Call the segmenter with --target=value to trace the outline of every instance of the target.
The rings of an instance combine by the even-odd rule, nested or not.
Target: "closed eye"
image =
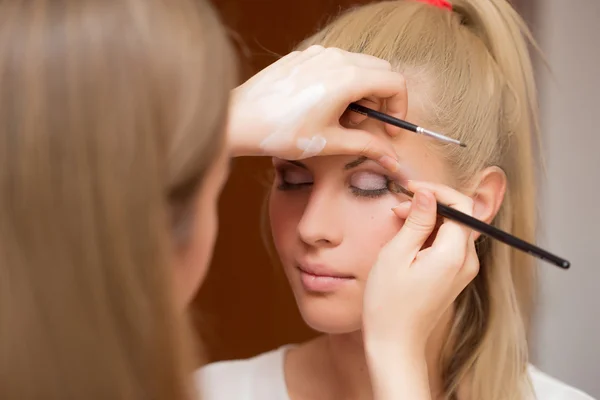
[[[388,186],[390,182],[390,178],[384,175],[379,174],[367,171],[361,171],[352,175],[349,182],[350,188],[354,195],[361,197],[376,198],[389,193]]]
[[[280,190],[291,190],[312,185],[313,183],[313,178],[311,173],[307,170],[296,168],[277,168],[277,178],[278,184],[277,188]]]

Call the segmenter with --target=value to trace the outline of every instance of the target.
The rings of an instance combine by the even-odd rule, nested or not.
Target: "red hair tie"
[[[451,11],[452,11],[452,6],[450,2],[446,0],[417,0],[417,1],[425,3],[442,8],[445,8]]]

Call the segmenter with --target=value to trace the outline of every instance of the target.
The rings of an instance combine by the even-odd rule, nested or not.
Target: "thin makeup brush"
[[[461,212],[455,209],[437,202],[437,214],[467,226],[474,230],[534,256],[540,259],[551,263],[563,269],[570,269],[570,262],[534,245],[524,241],[499,229]],[[414,193],[405,188],[395,181],[391,181],[388,185],[388,189],[394,193],[401,193],[413,198]]]
[[[466,147],[466,145],[458,140],[450,138],[444,135],[423,128],[416,125],[380,112],[363,106],[356,103],[352,103],[348,106],[348,110],[352,111],[394,126],[420,134],[428,136],[444,142],[456,144],[462,147]]]

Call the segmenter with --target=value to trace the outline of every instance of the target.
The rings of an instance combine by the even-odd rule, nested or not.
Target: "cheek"
[[[195,243],[192,250],[192,256],[188,264],[195,269],[198,279],[198,283],[201,283],[209,267],[218,233],[218,207],[216,199],[211,198],[207,200],[196,209],[200,211],[194,214],[195,224],[194,222],[195,229],[193,233],[192,239]]]
[[[211,199],[201,195],[192,214],[183,222],[184,229],[179,233],[181,242],[180,247],[177,248],[177,264],[175,268],[175,290],[177,303],[185,308],[193,298],[196,292],[203,282],[208,270],[218,230],[218,220],[216,204]]]
[[[352,216],[346,220],[346,228],[344,240],[344,250],[354,265],[361,270],[356,273],[366,278],[380,251],[398,232],[404,222],[394,214],[391,208],[399,203],[391,196],[387,196],[382,199],[350,202],[346,207],[346,215]]]
[[[297,236],[297,228],[302,217],[305,206],[303,201],[300,201],[299,196],[286,196],[282,193],[272,188],[269,198],[269,219],[274,245],[282,258],[285,252],[295,243]]]

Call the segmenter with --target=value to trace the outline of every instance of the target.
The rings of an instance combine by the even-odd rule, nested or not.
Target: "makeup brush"
[[[444,142],[456,144],[462,147],[466,147],[466,145],[458,140],[450,138],[444,135],[423,128],[416,125],[391,116],[374,110],[352,102],[348,107],[348,110],[352,111],[394,126],[420,134],[428,136]]]
[[[563,269],[570,269],[570,262],[534,245],[524,241],[493,226],[488,224],[448,206],[438,203],[437,204],[437,214],[469,227],[474,230],[534,256],[540,259],[551,263]],[[394,181],[391,181],[388,185],[388,189],[394,193],[401,193],[412,198],[415,194]]]

